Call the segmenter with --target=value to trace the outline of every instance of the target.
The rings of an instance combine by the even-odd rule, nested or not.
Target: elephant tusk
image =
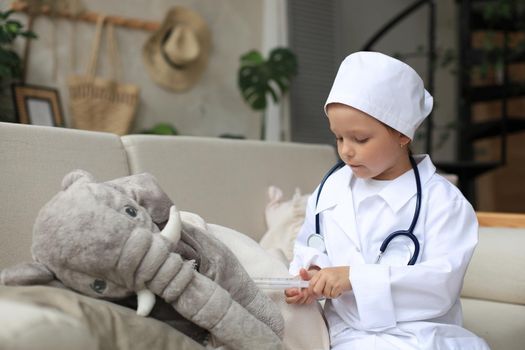
[[[144,316],[148,316],[153,308],[155,304],[155,294],[149,290],[148,289],[144,289],[137,292],[137,315]]]
[[[180,240],[182,227],[180,214],[178,210],[177,210],[175,206],[171,206],[169,219],[164,228],[160,234],[165,237],[172,242],[176,243]]]

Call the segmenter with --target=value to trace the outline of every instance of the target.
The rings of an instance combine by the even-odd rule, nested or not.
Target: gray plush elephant
[[[90,174],[80,169],[66,175],[62,182],[62,190],[41,209],[34,225],[32,249],[33,261],[1,270],[0,281],[6,285],[47,284],[57,280],[67,287],[89,296],[113,300],[137,294],[137,314],[148,315],[155,303],[157,295],[193,324],[209,331],[216,343],[229,349],[281,349],[284,321],[277,307],[254,283],[235,257],[226,246],[201,228],[181,221],[180,216],[170,199],[159,186],[153,176],[146,174],[133,175],[98,184]]]

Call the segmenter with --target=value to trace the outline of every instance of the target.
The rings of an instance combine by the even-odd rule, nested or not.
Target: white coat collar
[[[410,170],[397,178],[391,183],[379,192],[378,195],[381,196],[394,212],[396,212],[406,204],[417,192],[414,170]],[[429,156],[425,154],[426,155],[416,155],[414,156],[420,176],[421,185],[423,189],[428,180],[435,174],[436,170]],[[399,188],[403,188],[402,192]]]
[[[351,169],[347,166],[344,166],[327,179],[324,186],[315,210],[315,215],[338,204],[349,194],[350,188],[350,182],[353,176]],[[404,206],[417,192],[413,169],[400,176],[378,193],[395,213]],[[426,184],[436,171],[436,169],[428,155],[415,155],[414,158],[418,166],[422,188]],[[407,190],[400,191],[400,186]]]

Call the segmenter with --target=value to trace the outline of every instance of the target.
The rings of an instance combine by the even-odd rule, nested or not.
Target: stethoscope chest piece
[[[324,240],[322,236],[323,235],[321,235],[317,233],[313,233],[308,237],[307,241],[307,245],[312,248],[316,249],[321,252],[325,252],[326,248]]]

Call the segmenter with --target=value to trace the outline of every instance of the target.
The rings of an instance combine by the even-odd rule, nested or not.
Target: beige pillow
[[[298,233],[304,221],[306,206],[309,195],[302,195],[298,188],[293,197],[289,200],[283,200],[283,193],[281,189],[271,185],[268,190],[269,201],[266,206],[265,215],[268,230],[263,236],[260,241],[261,246],[271,252],[276,250],[281,251],[288,262],[292,260],[294,243]]]
[[[211,224],[206,224],[204,220],[195,214],[181,211],[181,219],[187,223],[202,227],[206,227],[209,232],[229,247],[236,256],[252,278],[265,278],[269,277],[284,278],[290,277],[287,266],[264,249],[255,241],[246,235],[222,226]],[[283,291],[271,290],[266,290],[267,295],[279,306],[285,322],[284,344],[286,348],[291,350],[300,349],[318,350],[329,349],[329,337],[320,306],[316,304],[306,305],[290,305],[285,302]]]

